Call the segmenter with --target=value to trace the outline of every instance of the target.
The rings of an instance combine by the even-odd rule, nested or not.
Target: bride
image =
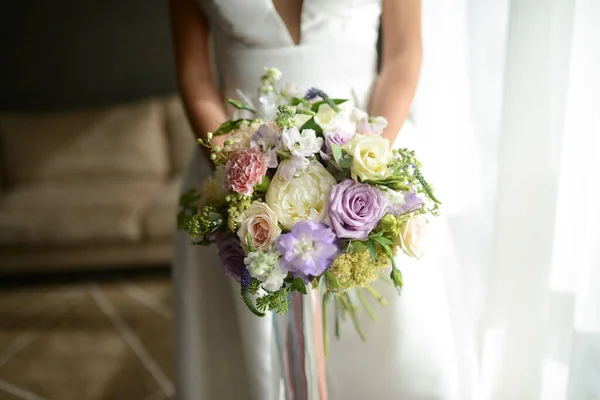
[[[284,79],[301,87],[314,86],[337,98],[349,98],[372,115],[384,116],[390,123],[382,135],[397,145],[402,143],[405,124],[417,85],[421,60],[421,0],[199,0],[170,0],[180,90],[189,118],[198,137],[202,137],[228,119],[232,111],[225,106],[224,98],[237,98],[236,89],[254,94],[266,66],[282,70]],[[400,298],[391,285],[381,284],[378,289],[388,298],[389,306],[378,309],[379,321],[373,322],[361,314],[367,342],[362,342],[349,321],[342,323],[340,340],[333,340],[327,362],[328,398],[333,400],[450,399],[458,398],[457,360],[441,272],[448,258],[440,249],[448,237],[437,238],[431,252],[418,262],[399,256],[398,264],[404,273],[405,288]],[[177,399],[182,400],[217,400],[242,399],[273,400],[282,398],[281,376],[275,349],[272,317],[257,318],[248,311],[239,296],[239,286],[222,274],[215,248],[190,245],[187,235],[180,232],[176,238],[174,280]],[[205,156],[198,150],[190,164],[183,188],[198,187],[212,171]],[[383,38],[381,69],[378,75],[376,45],[381,17]],[[226,137],[218,137],[212,140],[221,146]],[[308,398],[301,393],[294,393],[294,399]]]

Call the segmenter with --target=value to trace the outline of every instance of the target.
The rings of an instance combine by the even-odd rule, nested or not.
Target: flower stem
[[[366,298],[363,293],[361,289],[357,289],[357,295],[361,303],[365,309],[368,313],[371,319],[375,322],[377,321],[377,317],[374,311]]]
[[[327,308],[330,297],[330,293],[327,291],[323,294],[322,309],[322,315],[323,335],[324,353],[326,358],[329,354],[329,336],[327,316]]]
[[[388,305],[387,300],[370,285],[365,285],[365,290],[376,300],[384,307]],[[390,278],[384,277],[383,276],[380,278],[388,279]],[[392,280],[387,280],[390,282],[389,283],[393,284],[394,283],[390,281]]]
[[[244,301],[247,306],[252,313],[259,317],[265,317],[266,314],[258,310],[253,303],[252,299],[250,297],[250,292],[249,287],[245,286],[246,285],[241,285],[241,294]]]
[[[350,315],[351,319],[356,330],[362,341],[366,341],[366,338],[361,328],[357,313],[355,308],[347,293],[343,293],[340,297],[346,309]]]

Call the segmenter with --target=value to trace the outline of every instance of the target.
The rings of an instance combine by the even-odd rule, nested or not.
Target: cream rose
[[[409,256],[415,258],[420,258],[424,253],[426,234],[427,220],[424,215],[417,215],[406,222],[402,228],[400,233],[399,240],[401,249]]]
[[[369,180],[378,180],[386,177],[388,170],[387,166],[389,159],[389,141],[381,136],[372,134],[366,135],[360,134],[356,134],[350,142],[346,143],[343,147],[353,158],[351,169],[352,178],[355,179],[359,176],[362,181]]]
[[[278,225],[278,220],[277,216],[267,204],[256,200],[240,217],[241,223],[237,233],[245,252],[249,252],[247,241],[249,233],[251,242],[255,250],[262,250],[268,248],[281,233],[281,229]]]
[[[280,171],[291,161],[287,160],[280,164],[278,171],[272,180],[266,195],[266,202],[276,214],[281,225],[287,229],[291,229],[295,223],[301,220],[313,220],[321,223],[326,217],[329,192],[333,186],[337,183],[334,177],[317,161],[311,161],[306,169],[296,173],[294,178],[288,181],[281,176]]]

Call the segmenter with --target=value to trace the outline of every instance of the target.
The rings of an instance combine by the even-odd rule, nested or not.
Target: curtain
[[[463,398],[511,400],[560,399],[579,400],[600,399],[600,24],[600,0],[432,0],[423,2],[424,62],[422,76],[412,115],[423,139],[419,153],[445,204],[455,247],[461,262],[458,270],[447,271],[448,293],[462,373]]]

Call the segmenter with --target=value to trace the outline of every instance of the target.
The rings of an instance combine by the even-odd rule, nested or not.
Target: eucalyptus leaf
[[[346,169],[352,167],[353,161],[353,157],[347,154],[345,154],[343,158],[339,161],[338,162],[341,168]]]
[[[373,236],[370,238],[383,246],[389,246],[394,245],[394,242],[385,237],[381,236]]]
[[[343,156],[342,148],[338,145],[334,143],[331,143],[332,154],[335,160],[335,161],[339,163]]]

